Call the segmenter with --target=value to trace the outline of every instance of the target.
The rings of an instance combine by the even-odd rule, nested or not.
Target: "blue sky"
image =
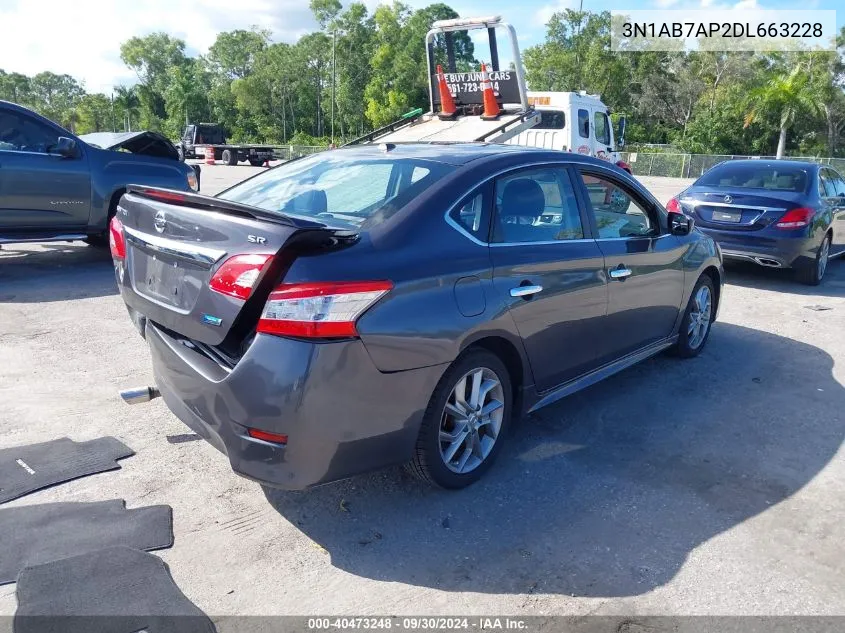
[[[119,60],[119,44],[130,37],[161,30],[185,39],[191,54],[205,53],[219,31],[260,25],[273,31],[275,40],[291,42],[317,27],[305,0],[0,0],[0,69],[31,74],[44,70],[70,74],[83,81],[89,90],[109,92],[114,84],[134,83],[135,77]],[[578,7],[579,0],[527,0],[517,3],[512,0],[444,0],[464,17],[500,14],[515,26],[523,49],[543,40],[547,18],[556,10]],[[593,11],[656,8],[726,10],[734,7],[796,9],[796,3],[776,0],[643,0],[584,0],[584,9]],[[809,0],[800,7],[808,9],[837,9],[842,0]],[[404,0],[415,9],[430,4],[433,0]],[[845,24],[845,9],[837,14],[837,25]],[[373,10],[380,0],[363,0]]]

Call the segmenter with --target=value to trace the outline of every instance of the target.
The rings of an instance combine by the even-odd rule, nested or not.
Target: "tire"
[[[264,163],[265,162],[259,159],[249,159],[249,162],[251,166],[255,167],[259,167],[263,165]]]
[[[443,375],[434,390],[425,413],[416,444],[414,458],[407,466],[408,471],[418,478],[434,486],[449,489],[464,488],[481,478],[491,466],[500,451],[510,424],[512,414],[513,396],[508,370],[500,359],[489,351],[478,349],[470,351],[457,359]],[[464,405],[471,406],[475,375],[480,375],[479,386],[487,389],[482,396],[482,388],[470,415],[455,415],[462,406],[456,397],[460,383],[464,382]],[[453,441],[441,440],[441,427],[444,434],[451,433],[456,437]],[[490,408],[489,414],[477,417],[478,412]],[[499,407],[492,406],[494,402],[502,403]]]
[[[233,151],[227,149],[222,151],[222,160],[225,164],[229,166],[233,166],[237,164],[237,153]]]
[[[691,294],[679,331],[679,338],[672,351],[677,356],[684,358],[691,358],[697,356],[704,348],[709,338],[711,327],[715,314],[715,290],[712,279],[705,274],[700,277]],[[706,297],[707,305],[704,316],[702,314],[702,303]],[[700,326],[696,328],[693,323],[695,319]]]
[[[799,280],[806,285],[815,286],[819,285],[823,279],[828,265],[831,240],[829,232],[823,239],[820,245],[815,258],[812,264],[803,268],[798,271]]]

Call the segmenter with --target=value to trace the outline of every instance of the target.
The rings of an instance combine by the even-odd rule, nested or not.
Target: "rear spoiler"
[[[341,227],[336,227],[301,216],[268,211],[257,207],[196,193],[138,185],[127,185],[127,193],[136,195],[159,202],[199,209],[205,209],[231,215],[238,215],[293,227],[302,230],[326,230],[332,232],[337,238],[348,239],[357,236],[357,231]]]

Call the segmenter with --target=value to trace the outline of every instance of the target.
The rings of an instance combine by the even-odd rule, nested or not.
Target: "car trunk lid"
[[[801,194],[783,191],[770,194],[764,190],[749,190],[745,192],[738,192],[713,189],[699,189],[693,188],[688,190],[678,199],[684,213],[692,216],[700,226],[722,230],[745,231],[755,231],[766,227],[779,218],[788,210],[800,204]]]
[[[219,345],[237,328],[243,336],[254,328],[264,302],[290,262],[301,251],[354,240],[358,236],[354,232],[296,216],[284,215],[208,196],[150,188],[131,187],[120,201],[117,218],[122,224],[126,248],[125,259],[116,263],[121,292],[127,305],[161,326],[192,340],[211,345]],[[236,256],[255,256],[245,259],[259,262],[257,271],[244,269],[235,273],[246,275],[244,284],[251,282],[251,291],[241,298],[211,288],[212,279]]]

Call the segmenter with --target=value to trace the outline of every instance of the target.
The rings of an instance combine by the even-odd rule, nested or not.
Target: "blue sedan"
[[[829,166],[799,161],[730,160],[719,164],[706,173],[667,205],[667,210],[682,212],[694,218],[698,228],[716,240],[722,250],[724,258],[751,261],[761,266],[794,269],[805,284],[818,285],[824,277],[829,259],[845,253],[845,178]]]

